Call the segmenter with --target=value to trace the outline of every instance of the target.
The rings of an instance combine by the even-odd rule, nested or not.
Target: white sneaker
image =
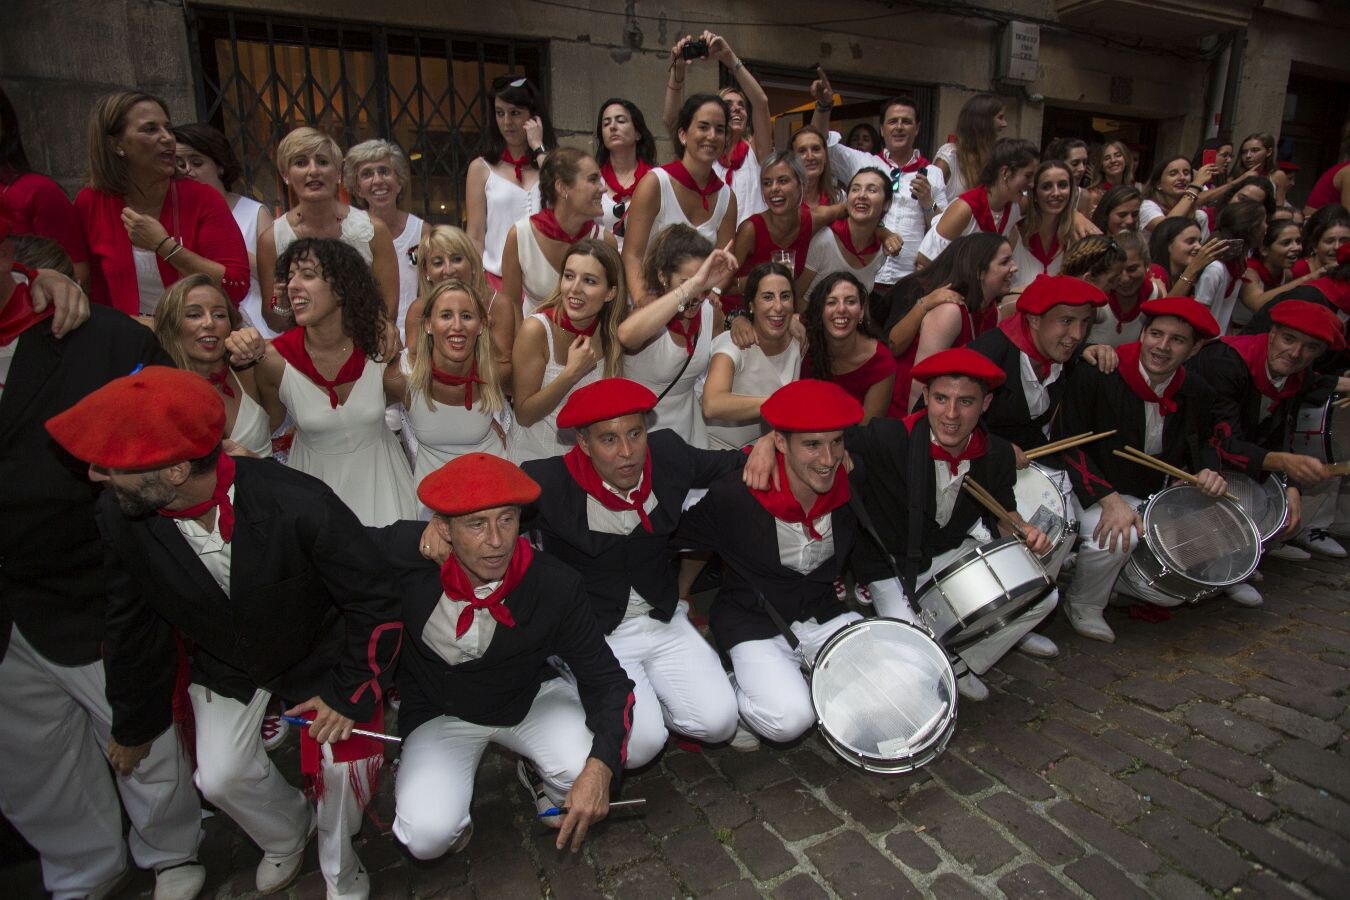
[[[1060,654],[1057,645],[1049,638],[1034,632],[1029,632],[1017,642],[1016,649],[1032,657],[1044,659],[1054,659]]]
[[[290,731],[290,723],[276,715],[265,715],[260,726],[260,732],[264,748],[268,752],[275,750],[283,744]]]
[[[1105,621],[1101,610],[1093,609],[1079,609],[1066,605],[1066,611],[1070,624],[1078,634],[1091,639],[1111,643],[1115,642],[1115,635],[1112,629]]]
[[[1298,545],[1307,550],[1329,558],[1340,559],[1346,558],[1348,554],[1344,547],[1324,531],[1315,528],[1306,537],[1301,535],[1294,540]]]
[[[1264,551],[1264,555],[1285,561],[1300,562],[1308,560],[1312,557],[1310,553],[1292,543],[1285,542],[1272,544]]]
[[[546,812],[556,807],[554,803],[544,790],[544,782],[533,763],[522,757],[518,762],[517,769],[518,779],[527,790],[531,797],[537,814]],[[562,815],[538,816],[538,821],[553,829],[560,829],[562,820]]]
[[[205,882],[206,874],[204,867],[193,861],[156,871],[153,900],[193,900],[201,890]]]
[[[985,701],[989,696],[989,691],[986,685],[973,673],[968,673],[957,678],[957,685],[959,693],[962,697],[974,702]]]
[[[1231,600],[1241,606],[1251,608],[1262,606],[1263,598],[1259,590],[1247,583],[1239,583],[1225,588],[1224,591]]]
[[[304,856],[305,849],[313,838],[317,831],[317,816],[311,811],[310,821],[307,830],[305,840],[298,850],[284,856],[274,856],[264,855],[257,868],[255,880],[257,889],[260,894],[266,895],[278,892],[289,886],[299,875]]]
[[[729,743],[732,748],[741,752],[751,752],[760,748],[761,744],[760,738],[742,722],[738,721],[735,732]]]

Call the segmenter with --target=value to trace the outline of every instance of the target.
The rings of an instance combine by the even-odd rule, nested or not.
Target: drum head
[[[1326,415],[1326,439],[1328,462],[1350,462],[1350,410],[1335,406],[1335,401],[1345,398],[1338,394],[1333,394],[1328,405]]]
[[[954,725],[957,700],[955,678],[944,651],[921,629],[896,619],[867,619],[840,630],[822,648],[811,674],[811,697],[823,732],[842,757],[866,769],[884,772],[906,772],[925,764],[940,753]]]
[[[1228,483],[1228,491],[1238,497],[1239,504],[1252,520],[1263,542],[1268,541],[1283,528],[1288,517],[1288,505],[1284,490],[1284,484],[1272,474],[1259,483],[1242,473],[1224,471],[1223,475]]]
[[[1260,537],[1250,517],[1237,505],[1223,498],[1212,498],[1188,483],[1165,488],[1149,500],[1144,513],[1145,538],[1151,550],[1171,570],[1201,584],[1218,587],[1241,582],[1253,572],[1260,556]]]
[[[1039,465],[1033,462],[1031,466],[1018,472],[1014,488],[1017,512],[1030,524],[1041,529],[1055,544],[1065,532],[1068,516],[1063,493]]]

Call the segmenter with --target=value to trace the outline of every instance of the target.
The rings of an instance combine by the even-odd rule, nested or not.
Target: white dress
[[[760,165],[752,145],[739,169],[731,175],[729,183],[737,202],[737,227],[754,213],[766,211],[767,207],[762,195],[760,183],[761,171]],[[713,170],[724,182],[728,182],[727,168],[719,162],[713,162]]]
[[[934,156],[934,162],[941,160],[946,163],[951,173],[946,180],[946,196],[948,203],[952,202],[962,193],[970,188],[965,184],[957,158],[957,147],[955,143],[948,142],[939,147]]]
[[[499,278],[501,274],[501,259],[510,227],[520,219],[539,211],[541,207],[538,182],[527,191],[513,180],[502,177],[489,164],[489,174],[484,186],[486,211],[483,260],[484,270]]]
[[[805,267],[817,274],[806,291],[807,296],[822,279],[833,272],[846,271],[851,273],[864,284],[865,293],[871,291],[875,283],[878,272],[887,259],[886,254],[879,249],[875,252],[871,261],[859,267],[855,266],[844,254],[841,244],[831,228],[826,227],[819,230],[812,238],[809,245]]]
[[[278,395],[296,422],[296,430],[287,465],[324,481],[366,526],[380,527],[398,521],[418,518],[410,467],[397,438],[386,428],[384,412],[386,404],[380,364],[368,361],[345,402],[333,410],[328,393],[286,362]]]
[[[409,214],[404,228],[400,234],[393,237],[393,241],[398,268],[399,286],[399,304],[396,324],[401,329],[409,308],[418,296],[418,275],[416,261],[416,253],[420,240],[424,221],[415,215]]]
[[[1197,279],[1193,293],[1194,299],[1208,308],[1219,325],[1220,335],[1229,333],[1229,327],[1235,320],[1235,314],[1241,306],[1239,299],[1243,282],[1241,278],[1235,278],[1230,274],[1222,261],[1217,260],[1207,265]],[[1236,324],[1243,324],[1240,319]]]
[[[267,459],[272,457],[271,430],[266,412],[242,387],[237,377],[232,372],[230,376],[239,401],[234,424],[227,437],[262,459]]]
[[[530,217],[526,216],[515,222],[517,238],[517,255],[522,275],[522,286],[523,296],[522,305],[523,315],[528,316],[549,297],[558,285],[560,274],[545,254],[530,223]],[[591,238],[599,238],[602,232],[599,224],[593,222],[590,230],[585,236]]]
[[[706,427],[701,413],[699,384],[706,372],[711,358],[713,311],[709,303],[703,303],[700,312],[700,331],[696,340],[694,354],[690,358],[682,343],[677,345],[665,330],[640,351],[625,357],[624,376],[642,384],[660,397],[679,372],[679,379],[659,401],[655,409],[655,418],[650,423],[650,430],[665,428],[672,430],[692,446],[704,449],[707,445]],[[689,365],[681,372],[687,358]]]
[[[1014,275],[1012,285],[1013,292],[1023,291],[1039,274],[1059,275],[1062,264],[1064,247],[1062,243],[1047,267],[1032,254],[1027,245],[1028,238],[1020,236],[1013,245],[1013,260],[1017,267],[1017,271]]]
[[[558,413],[572,391],[598,380],[602,377],[604,364],[602,360],[597,362],[595,368],[580,379],[555,408],[533,425],[526,426],[516,421],[510,435],[510,459],[517,463],[565,454],[575,444],[575,432],[571,429],[559,429],[556,424]],[[536,313],[530,317],[541,322],[545,329],[548,357],[541,385],[541,389],[557,379],[565,367],[565,360],[559,361],[554,358],[554,325],[544,314]]]
[[[232,210],[233,217],[242,234],[249,256],[255,260],[250,267],[250,285],[248,293],[240,303],[240,308],[247,322],[257,328],[265,339],[271,339],[279,335],[266,324],[262,315],[262,301],[256,264],[257,231],[258,215],[263,206],[256,200],[240,195]]]
[[[701,225],[695,226],[685,216],[681,208],[669,174],[660,167],[652,170],[659,183],[660,191],[660,206],[653,220],[649,236],[649,242],[668,227],[674,224],[683,224],[695,229],[697,232],[716,246],[718,229],[726,214],[732,192],[725,187],[717,192],[711,217]]]
[[[728,330],[717,337],[712,344],[712,356],[725,355],[733,361],[734,370],[731,393],[767,397],[783,386],[798,379],[801,365],[801,345],[795,340],[789,340],[785,350],[774,356],[767,356],[757,344],[743,350],[735,345]],[[761,420],[745,423],[725,422],[713,419],[706,419],[710,449],[739,449],[757,440],[767,429]]]
[[[938,228],[942,217],[937,215],[932,222],[929,230],[918,247],[918,252],[932,262],[953,242],[940,235]],[[1011,239],[1017,224],[1022,218],[1020,204],[1011,201],[1007,208],[1010,212],[1001,233],[1005,237]],[[981,230],[972,214],[959,237],[973,234]],[[960,196],[953,196],[954,203]],[[995,216],[996,223],[1001,213]]]
[[[348,215],[341,222],[341,240],[356,250],[368,265],[373,264],[373,251],[370,244],[374,236],[374,226],[367,212],[350,206]],[[273,227],[275,250],[278,259],[298,237],[284,214],[275,220]]]

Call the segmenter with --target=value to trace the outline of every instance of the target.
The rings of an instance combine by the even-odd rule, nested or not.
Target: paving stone
[[[752,806],[726,782],[719,777],[706,779],[695,784],[689,789],[688,798],[703,812],[711,826],[715,828],[734,828],[752,819],[756,815]]]
[[[625,784],[626,792],[631,796],[643,796],[647,801],[641,816],[649,831],[658,835],[665,835],[700,822],[698,815],[686,798],[687,788],[677,787],[669,777],[647,778],[637,783]]]
[[[1081,729],[1054,719],[1050,719],[1042,724],[1040,734],[1063,745],[1078,756],[1111,773],[1119,772],[1130,764],[1130,757],[1098,738]]]
[[[1006,673],[1014,678],[1037,683],[1060,680],[1061,674],[1051,668],[1055,663],[1045,664],[1023,653],[1007,653],[995,665],[996,670]]]
[[[1207,884],[1221,891],[1228,890],[1246,875],[1250,867],[1238,854],[1213,836],[1176,816],[1161,810],[1153,810],[1130,825],[1132,830],[1182,869],[1198,877]]]
[[[1169,872],[1154,879],[1152,883],[1152,895],[1169,900],[1212,900],[1213,894],[1198,883],[1176,872]]]
[[[1020,698],[1035,707],[1048,708],[1054,705],[1057,697],[1046,687],[1031,681],[1017,678],[1013,678],[997,686],[997,692],[1000,703],[1003,698],[1010,697]]]
[[[1246,716],[1292,736],[1321,747],[1330,747],[1340,741],[1344,733],[1342,728],[1333,723],[1307,715],[1296,710],[1263,699],[1245,698],[1233,703],[1234,710]]]
[[[1000,878],[997,883],[998,887],[1012,900],[1019,898],[1076,898],[1077,895],[1039,865],[1028,864],[1020,867]]]
[[[1280,830],[1294,839],[1310,846],[1316,850],[1327,854],[1333,858],[1345,861],[1350,865],[1350,842],[1337,837],[1327,830],[1298,818],[1289,817],[1279,823]]]
[[[1208,673],[1189,673],[1178,678],[1174,683],[1178,686],[1191,691],[1202,697],[1217,701],[1228,701],[1243,694],[1245,689],[1229,680],[1225,680]]]
[[[749,793],[786,780],[793,777],[793,773],[781,761],[777,752],[744,752],[730,751],[719,754],[718,764],[724,776],[737,790]]]
[[[1150,769],[1144,769],[1124,779],[1141,797],[1145,797],[1152,804],[1166,808],[1202,827],[1208,827],[1217,822],[1225,809],[1203,795],[1180,784],[1174,779]]]
[[[1270,830],[1239,819],[1230,819],[1221,824],[1217,833],[1267,866],[1297,881],[1303,881],[1318,873],[1324,867],[1322,863],[1291,843],[1276,837]]]
[[[1007,792],[999,792],[980,800],[978,806],[984,813],[1005,826],[1013,836],[1025,844],[1051,866],[1057,866],[1078,858],[1084,853],[1078,844],[1052,825],[1043,812],[1035,811],[1020,800]]]
[[[1195,698],[1194,694],[1184,688],[1147,675],[1136,675],[1115,684],[1112,689],[1118,694],[1161,711],[1168,711]]]
[[[870,832],[884,833],[895,827],[899,821],[899,816],[893,807],[868,790],[860,778],[850,777],[842,777],[827,786],[826,794],[830,801],[836,804],[854,821]]]
[[[1102,711],[1102,718],[1138,737],[1147,741],[1157,742],[1169,746],[1173,746],[1190,736],[1191,732],[1187,728],[1175,724],[1153,713],[1132,704],[1116,702]]]
[[[1289,777],[1327,790],[1344,798],[1350,798],[1350,761],[1338,754],[1329,752],[1305,741],[1291,740],[1265,755],[1265,759],[1278,770]]]
[[[1036,771],[1012,760],[992,748],[984,748],[967,757],[972,763],[1024,799],[1041,801],[1050,799],[1056,796],[1054,790]]]
[[[1341,700],[1311,691],[1274,679],[1263,676],[1255,676],[1247,679],[1246,684],[1249,691],[1316,717],[1326,719],[1335,718],[1346,706]]]
[[[665,839],[662,843],[662,849],[666,860],[682,883],[700,894],[738,879],[740,871],[721,844],[709,829],[697,828],[683,831]]]
[[[599,887],[599,875],[587,852],[574,853],[557,851],[555,845],[556,833],[551,830],[545,830],[535,835],[533,843],[535,854],[543,871],[543,875],[553,895],[561,900],[588,900],[602,896]]]
[[[1089,843],[1127,871],[1136,874],[1148,874],[1158,869],[1162,862],[1156,853],[1144,844],[1093,813],[1070,801],[1059,801],[1049,807],[1050,815],[1063,825],[1068,832]]]
[[[1277,877],[1267,872],[1254,872],[1235,891],[1241,890],[1243,898],[1250,896],[1266,900],[1303,900],[1303,895],[1296,893]]]
[[[1325,664],[1301,655],[1286,653],[1267,647],[1254,653],[1245,661],[1250,667],[1265,672],[1286,683],[1326,694],[1330,694],[1350,687],[1350,672],[1343,667]]]
[[[1248,787],[1257,783],[1270,780],[1273,776],[1269,770],[1254,759],[1202,738],[1191,738],[1176,747],[1177,753],[1188,762],[1234,783]]]
[[[844,832],[806,849],[806,854],[830,886],[842,897],[872,898],[911,897],[917,900],[923,896],[907,878],[860,834],[850,831]]]
[[[930,774],[935,775],[951,788],[961,794],[966,795],[974,794],[993,786],[993,781],[986,775],[963,761],[952,753],[946,753],[937,761],[929,766]]]
[[[1256,755],[1281,741],[1279,734],[1226,708],[1208,703],[1196,703],[1186,710],[1185,721],[1193,728],[1220,743],[1246,754]]]
[[[476,896],[485,900],[499,898],[505,900],[538,894],[540,889],[538,876],[534,864],[522,848],[514,848],[471,864],[469,882]]]
[[[1059,758],[1065,754],[1064,748],[1019,724],[1000,723],[993,727],[983,729],[981,735],[986,746],[994,747],[1017,763],[1037,771],[1044,769],[1048,763]]]
[[[1099,736],[1104,741],[1127,755],[1131,760],[1131,765],[1136,760],[1153,768],[1173,775],[1183,768],[1183,763],[1167,752],[1151,745],[1118,728],[1109,728]]]
[[[905,865],[920,872],[927,873],[937,868],[941,861],[936,852],[923,841],[915,831],[904,830],[888,835],[885,840],[886,849],[901,860]]]
[[[1109,704],[1109,699],[1105,694],[1093,687],[1075,678],[1068,678],[1055,685],[1054,691],[1056,696],[1066,700],[1083,710],[1090,712],[1100,712]]]
[[[692,783],[718,775],[707,753],[693,753],[680,750],[666,752],[661,760],[664,768],[678,777],[686,783]]]
[[[816,799],[802,782],[792,779],[755,792],[752,796],[753,802],[763,815],[763,820],[788,841],[794,841],[825,832],[839,825],[841,821]]]
[[[1192,768],[1183,770],[1178,777],[1184,783],[1200,790],[1230,807],[1240,811],[1249,818],[1257,822],[1267,822],[1277,814],[1277,807],[1267,799],[1259,795],[1254,788],[1240,787],[1202,770]]]
[[[960,877],[952,873],[945,873],[935,878],[932,883],[929,896],[943,900],[984,900],[985,895]]]
[[[804,873],[792,877],[779,886],[773,893],[774,900],[817,900],[817,898],[829,898],[828,892],[809,875]]]
[[[741,880],[723,886],[703,896],[707,900],[759,900],[762,896],[752,881]]]
[[[1307,887],[1317,895],[1327,897],[1340,897],[1344,896],[1348,878],[1345,870],[1337,867],[1328,866],[1307,882]]]
[[[608,893],[616,897],[640,897],[644,900],[683,900],[685,893],[676,880],[658,860],[650,859],[618,872],[609,880]]]
[[[841,777],[847,770],[838,764],[840,759],[831,751],[827,751],[829,759],[804,745],[785,755],[783,761],[792,773],[800,780],[813,786],[822,787]]]
[[[909,821],[924,828],[925,833],[939,844],[956,859],[972,868],[976,874],[987,874],[1016,857],[1017,851],[989,825],[959,805],[955,799],[940,788],[933,787],[916,794],[900,810]]]
[[[617,818],[587,837],[586,842],[596,865],[602,869],[623,866],[651,856],[656,852],[656,845],[639,819],[621,820]]]
[[[1060,762],[1048,774],[1048,780],[1068,791],[1080,803],[1119,824],[1124,824],[1138,817],[1144,810],[1144,805],[1132,789],[1098,769],[1074,757],[1070,757]]]
[[[1270,800],[1298,815],[1303,817],[1346,838],[1350,838],[1350,805],[1324,790],[1317,790],[1298,783],[1287,783],[1271,793]]]
[[[732,832],[731,845],[736,855],[758,880],[767,881],[794,867],[797,863],[796,857],[786,849],[782,841],[759,822],[750,822]]]
[[[1103,857],[1093,854],[1064,866],[1063,873],[1075,882],[1092,897],[1109,898],[1113,900],[1131,900],[1135,898],[1146,900],[1150,895],[1135,884],[1123,873]]]

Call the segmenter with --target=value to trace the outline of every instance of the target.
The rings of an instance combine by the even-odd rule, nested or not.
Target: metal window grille
[[[484,130],[493,124],[486,91],[495,76],[519,72],[544,85],[544,44],[537,42],[393,28],[381,25],[316,20],[188,6],[187,12],[198,117],[224,132],[242,164],[243,174],[237,189],[280,211],[291,205],[273,157],[276,145],[292,129],[306,124],[331,134],[344,149],[371,137],[383,137],[400,145],[410,157],[412,180],[405,188],[404,206],[432,223],[463,223],[463,192],[468,165],[480,150]]]

